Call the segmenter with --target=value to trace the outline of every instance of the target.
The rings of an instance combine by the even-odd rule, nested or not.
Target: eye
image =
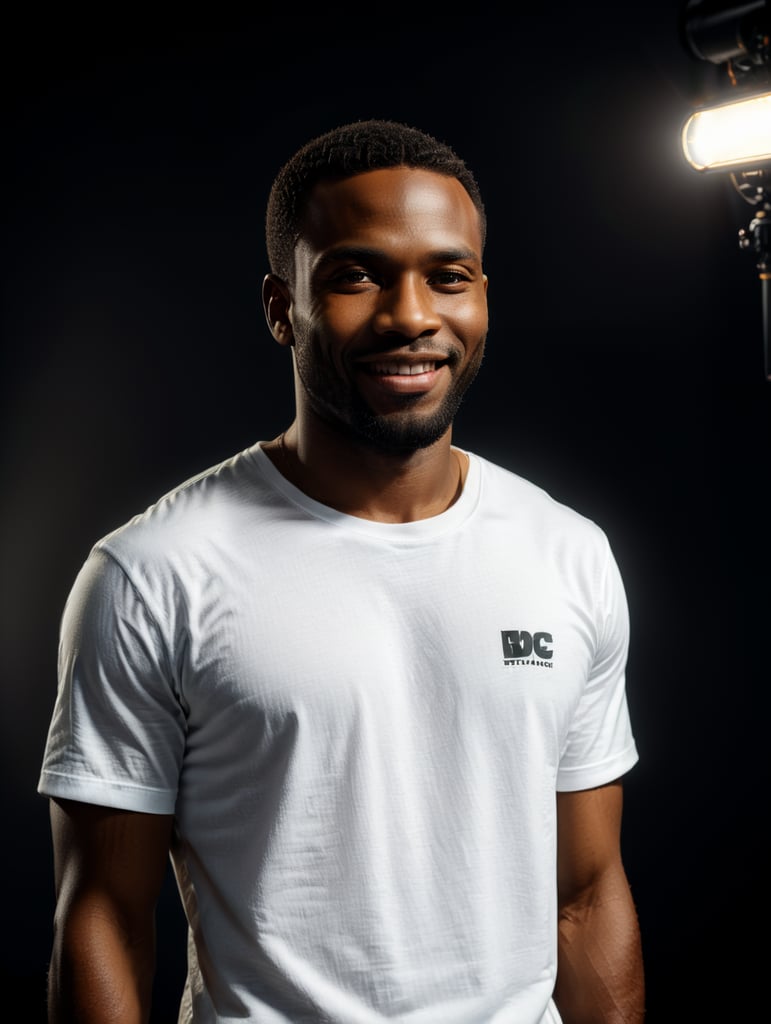
[[[461,269],[444,269],[433,274],[431,278],[431,283],[443,287],[451,287],[468,284],[470,280],[469,274],[465,271]]]
[[[342,291],[355,290],[364,285],[369,285],[374,283],[373,275],[369,272],[359,267],[352,267],[343,269],[335,273],[330,280],[330,284],[333,289]]]

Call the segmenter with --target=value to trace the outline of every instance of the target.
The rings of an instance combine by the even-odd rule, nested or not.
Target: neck
[[[460,495],[467,471],[467,458],[451,446],[451,431],[446,432],[433,446],[406,453],[385,453],[349,438],[311,413],[312,422],[300,416],[277,438],[262,446],[278,470],[306,495],[336,510],[365,519],[390,523],[405,523],[435,516],[449,508]]]

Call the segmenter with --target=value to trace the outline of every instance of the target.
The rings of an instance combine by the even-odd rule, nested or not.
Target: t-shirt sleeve
[[[560,761],[557,778],[557,790],[562,791],[575,791],[605,784],[621,776],[637,762],[638,754],[632,731],[626,691],[626,672],[630,635],[629,611],[624,586],[617,563],[606,540],[603,566],[600,572],[595,613],[597,642],[594,658],[585,688],[576,710]]]
[[[185,715],[174,684],[174,674],[169,651],[156,618],[122,568],[111,555],[97,546],[90,554],[73,585],[62,616],[58,663],[58,687],[47,739],[38,787],[40,794],[131,810],[165,814],[174,812],[179,772],[185,741]]]

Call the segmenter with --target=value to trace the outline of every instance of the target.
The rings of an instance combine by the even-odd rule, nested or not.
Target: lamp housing
[[[714,0],[687,0],[681,11],[680,30],[682,44],[696,58],[719,66],[732,61],[741,72],[749,70],[754,66],[768,65],[769,52],[769,13],[766,0],[746,0],[742,3],[727,3]]]
[[[689,164],[698,171],[720,170],[725,171],[755,170],[771,165],[771,91],[721,103],[692,112],[683,125],[681,139],[684,155]]]

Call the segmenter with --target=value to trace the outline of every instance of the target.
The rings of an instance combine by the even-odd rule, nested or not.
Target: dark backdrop
[[[262,241],[264,205],[272,176],[299,143],[343,120],[379,116],[407,120],[452,143],[476,171],[488,205],[491,332],[486,363],[458,419],[456,439],[531,479],[605,526],[626,580],[633,624],[627,688],[642,760],[626,783],[625,857],[643,928],[651,1023],[751,1016],[768,943],[750,937],[751,920],[764,914],[766,857],[760,834],[767,817],[769,422],[771,384],[764,381],[760,287],[752,259],[736,242],[753,213],[724,177],[701,177],[684,165],[678,131],[689,109],[721,84],[719,72],[687,56],[677,35],[677,2],[644,5],[542,5],[540,14],[458,15],[445,5],[418,16],[409,10],[341,8],[327,18],[294,14],[191,20],[127,11],[125,23],[72,14],[8,21],[3,47],[3,303],[1,483],[2,489],[2,773],[4,820],[3,994],[20,998],[25,1021],[42,1021],[53,899],[47,806],[34,790],[54,694],[58,621],[69,587],[91,544],[185,477],[286,426],[292,411],[290,364],[264,326],[258,290],[266,265]],[[181,922],[170,883],[158,918],[161,953],[156,1022],[172,1022],[182,969]]]

